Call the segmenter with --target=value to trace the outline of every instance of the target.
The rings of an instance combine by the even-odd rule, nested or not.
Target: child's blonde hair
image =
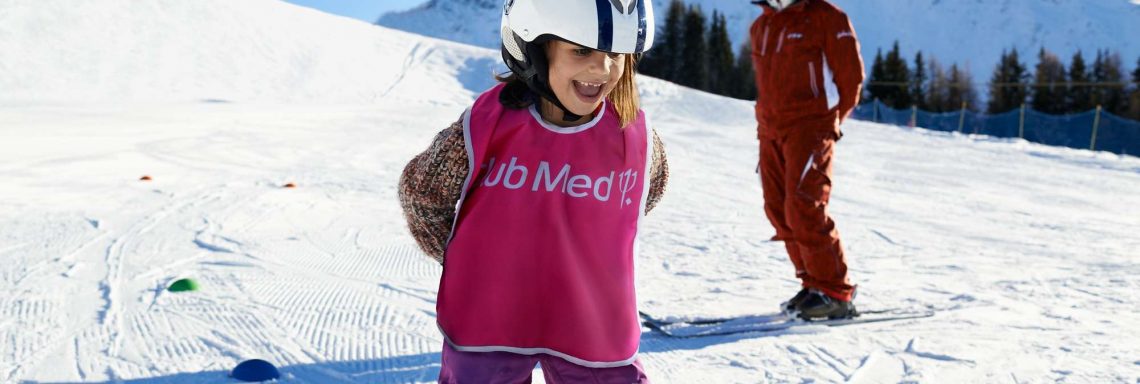
[[[635,79],[638,58],[631,54],[624,54],[624,73],[607,98],[617,112],[622,130],[631,125],[636,118],[640,109],[640,99]],[[540,98],[530,90],[526,84],[517,74],[511,73],[496,76],[496,80],[507,84],[500,96],[500,103],[508,108],[517,109],[527,108],[534,104]]]
[[[636,119],[640,109],[640,98],[635,79],[637,64],[637,59],[635,55],[627,54],[624,65],[625,69],[623,76],[619,79],[617,84],[609,96],[609,100],[613,103],[614,107],[618,114],[620,125],[623,129],[631,124]]]

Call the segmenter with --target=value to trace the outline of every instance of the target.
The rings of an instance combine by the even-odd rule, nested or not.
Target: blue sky
[[[376,21],[378,17],[386,12],[409,9],[426,2],[428,0],[284,0],[290,3],[296,4],[317,9],[325,12],[359,19],[371,23]]]

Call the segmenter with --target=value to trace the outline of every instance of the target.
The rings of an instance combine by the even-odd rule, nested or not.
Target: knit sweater
[[[461,196],[469,168],[468,156],[466,152],[462,118],[449,127],[438,133],[429,148],[412,159],[405,168],[399,182],[399,199],[411,233],[423,251],[442,265],[447,244],[456,215],[456,206]],[[654,208],[663,195],[668,179],[668,166],[662,142],[654,129],[650,186],[646,206],[646,214]]]

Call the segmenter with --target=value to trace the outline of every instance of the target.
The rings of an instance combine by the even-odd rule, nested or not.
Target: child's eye
[[[587,56],[591,54],[592,53],[592,49],[586,48],[579,48],[574,50],[574,54],[580,56]]]

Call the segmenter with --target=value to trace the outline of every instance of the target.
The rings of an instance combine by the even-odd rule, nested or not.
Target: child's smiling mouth
[[[592,103],[601,95],[602,90],[606,84],[605,82],[595,83],[585,82],[574,80],[573,83],[575,89],[578,96],[583,102]]]

